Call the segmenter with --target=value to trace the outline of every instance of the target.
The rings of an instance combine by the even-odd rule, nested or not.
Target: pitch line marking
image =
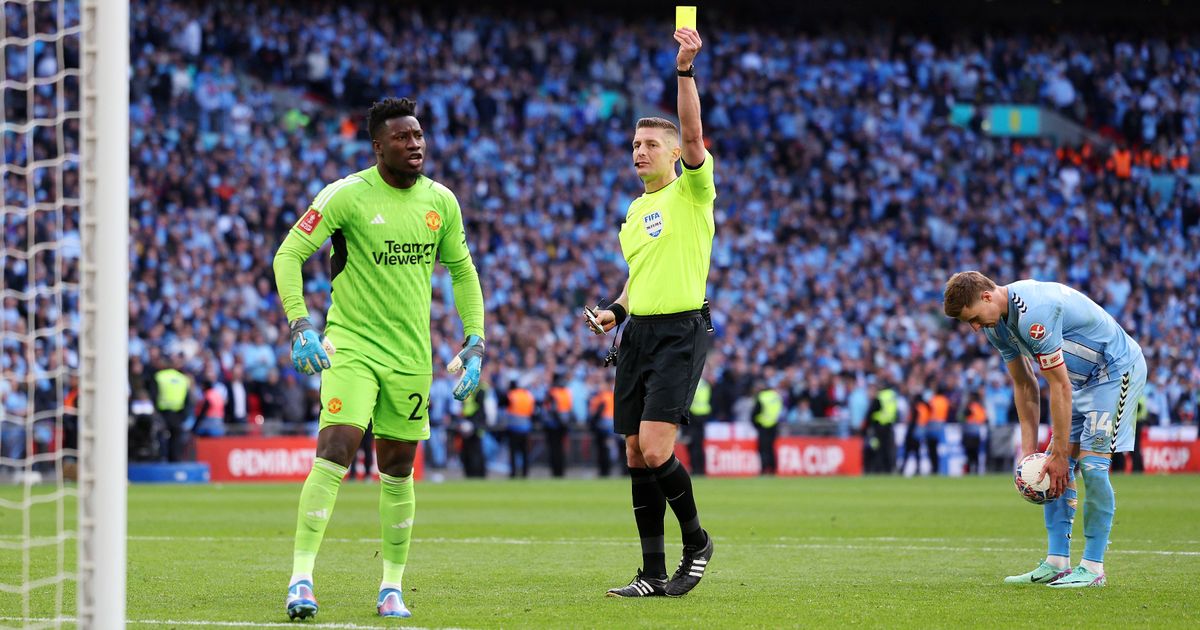
[[[893,544],[911,542],[947,543],[953,540],[974,540],[987,543],[1008,543],[1017,539],[989,538],[967,539],[881,537],[842,538],[828,537],[795,538],[782,537],[758,542],[727,540],[722,545],[737,547],[765,547],[779,549],[818,549],[931,551],[942,552],[989,552],[1038,551],[1030,547],[1016,547],[970,546]],[[413,542],[425,544],[494,544],[519,546],[538,545],[607,545],[622,546],[630,544],[630,540],[609,538],[533,539],[488,537],[449,538],[444,537],[414,537]],[[255,537],[239,536],[223,537],[201,536],[149,536],[131,535],[126,540],[133,542],[271,542],[287,543],[295,540],[291,537]],[[1176,550],[1118,549],[1109,549],[1108,553],[1136,555],[1179,556],[1189,557],[1200,556],[1200,551]],[[370,544],[379,542],[379,538],[347,538],[325,537],[325,543]],[[844,540],[842,544],[809,542],[803,540]],[[18,538],[15,536],[0,536],[0,538]]]
[[[306,622],[299,624],[292,622],[257,622],[190,620],[171,620],[127,619],[125,623],[129,625],[182,626],[273,628],[315,628],[339,630],[389,630],[396,627],[392,625],[363,625],[351,623],[334,623]],[[76,623],[77,619],[73,617],[32,617],[26,618],[14,616],[0,616],[0,621],[16,621],[26,623]],[[404,626],[413,630],[431,630],[427,628],[411,626]],[[445,630],[456,630],[451,627]]]
[[[780,542],[750,542],[731,540],[722,544],[737,547],[767,547],[779,549],[805,549],[890,550],[956,552],[988,552],[1037,551],[1033,548],[980,546],[976,547],[929,545],[861,544],[857,541],[891,543],[912,541],[946,543],[951,539],[925,538],[904,538],[890,537],[837,539],[825,537],[816,540],[846,540],[843,544],[798,542],[805,539],[781,538],[773,539]],[[413,543],[430,544],[495,544],[525,546],[550,544],[561,545],[629,545],[631,541],[623,539],[592,539],[588,538],[558,539],[529,539],[486,537],[453,538],[439,537],[414,537]],[[283,543],[294,541],[293,537],[197,537],[175,536],[129,536],[127,540],[139,542],[174,542],[183,541],[206,542],[228,542],[232,541],[251,542],[276,541]],[[1108,553],[1139,555],[1184,556],[1200,556],[1200,551],[1174,550],[1109,549]],[[379,538],[325,538],[323,542],[361,544],[379,543]],[[977,539],[989,542],[1009,542],[1010,539]]]

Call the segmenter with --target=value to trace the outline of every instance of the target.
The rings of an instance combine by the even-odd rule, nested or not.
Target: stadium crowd
[[[1004,282],[1027,277],[1065,282],[1082,290],[1111,312],[1142,345],[1151,371],[1145,404],[1154,423],[1195,422],[1200,385],[1200,194],[1182,178],[1167,198],[1149,185],[1155,171],[1188,175],[1200,120],[1200,48],[1194,38],[1116,37],[1088,32],[977,36],[844,27],[807,35],[765,24],[734,26],[704,34],[708,51],[698,68],[706,134],[717,162],[717,231],[709,284],[717,337],[709,368],[714,420],[746,417],[746,399],[764,385],[784,393],[788,426],[831,417],[849,431],[860,427],[876,388],[894,384],[908,408],[939,394],[950,399],[952,422],[978,396],[992,425],[1014,421],[1007,377],[985,339],[941,315],[941,286],[953,271],[975,267]],[[414,95],[430,142],[426,173],[453,189],[461,202],[488,309],[487,376],[493,393],[521,386],[543,401],[557,376],[573,394],[572,421],[585,423],[609,339],[594,338],[581,326],[580,306],[615,297],[626,277],[615,233],[628,203],[642,191],[627,157],[634,118],[673,109],[673,45],[665,26],[596,16],[566,22],[538,12],[420,8],[393,15],[374,5],[320,0],[299,6],[178,0],[131,12],[130,372],[133,401],[150,401],[154,370],[173,365],[192,378],[195,429],[216,434],[262,417],[304,426],[316,420],[318,379],[295,373],[288,358],[287,329],[271,275],[271,254],[321,186],[373,162],[362,119],[371,100],[387,95]],[[949,124],[953,104],[1036,103],[1062,111],[1112,143],[1186,159],[1116,171],[1103,159],[1064,161],[1048,140],[991,138],[974,125]],[[440,270],[434,280],[432,417],[444,427],[456,426],[450,379],[441,370],[461,342],[447,274]],[[19,344],[6,334],[3,365],[6,407],[14,414],[31,373]],[[319,328],[330,288],[327,260],[318,254],[304,267],[310,307]],[[69,221],[39,228],[74,248],[59,255],[78,257],[78,229]],[[6,260],[5,288],[21,291],[33,273]],[[17,331],[29,313],[5,294],[4,327]],[[7,170],[6,206],[25,203],[26,182]],[[26,222],[6,211],[6,243],[27,243]],[[24,149],[5,140],[6,164]],[[30,68],[8,64],[9,78]],[[76,360],[46,352],[46,361]],[[505,425],[503,402],[494,429]]]

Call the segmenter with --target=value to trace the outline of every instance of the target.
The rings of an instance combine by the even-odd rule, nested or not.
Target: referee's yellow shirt
[[[683,168],[682,175],[660,190],[642,195],[631,203],[619,235],[622,251],[629,268],[629,312],[634,315],[667,314],[699,309],[704,299],[714,232],[713,208],[716,197],[714,179],[714,157],[706,151],[704,162],[696,169]]]

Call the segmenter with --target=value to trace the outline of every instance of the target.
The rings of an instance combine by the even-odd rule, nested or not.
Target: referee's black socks
[[[666,507],[666,500],[653,471],[647,468],[629,468],[632,485],[632,500],[634,517],[641,541],[643,560],[643,571],[647,576],[656,577],[666,575],[664,545],[664,519]]]
[[[679,522],[684,546],[699,547],[705,545],[705,537],[701,528],[692,488],[690,475],[678,459],[672,454],[669,460],[659,467],[652,469],[652,473],[662,494],[670,505]]]

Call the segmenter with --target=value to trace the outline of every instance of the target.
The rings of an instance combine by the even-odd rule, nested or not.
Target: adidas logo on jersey
[[[381,214],[377,214],[375,218],[370,223],[377,225],[386,223],[384,219]]]

